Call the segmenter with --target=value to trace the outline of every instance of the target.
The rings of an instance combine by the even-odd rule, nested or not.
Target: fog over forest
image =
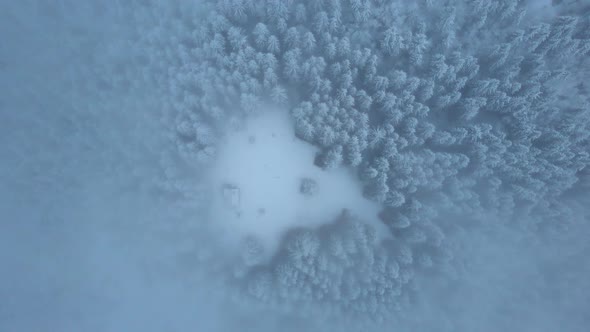
[[[342,331],[346,332],[417,331],[587,331],[590,324],[590,2],[583,0],[175,0],[58,1],[24,0],[0,2],[0,331],[262,331]]]

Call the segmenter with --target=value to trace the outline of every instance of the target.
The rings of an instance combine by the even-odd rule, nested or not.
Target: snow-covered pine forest
[[[1,201],[3,213],[0,262],[7,272],[0,280],[0,298],[12,299],[0,307],[0,330],[35,330],[47,323],[51,331],[67,330],[106,331],[130,330],[235,331],[393,331],[585,331],[589,325],[590,235],[590,3],[583,0],[413,0],[138,0],[103,2],[61,0],[53,3],[31,0],[0,5],[0,45]],[[130,320],[151,312],[163,314],[140,323]],[[33,299],[61,308],[44,311]]]

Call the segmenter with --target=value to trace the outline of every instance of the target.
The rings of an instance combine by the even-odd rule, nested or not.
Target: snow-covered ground
[[[334,170],[325,171],[313,164],[317,148],[295,137],[292,124],[286,111],[272,109],[252,117],[240,130],[230,133],[223,142],[220,148],[218,158],[210,176],[214,199],[212,216],[214,223],[221,227],[229,240],[234,243],[246,235],[253,235],[259,238],[271,251],[276,247],[283,232],[289,228],[296,226],[314,226],[334,220],[346,208],[368,222],[372,222],[378,227],[384,227],[377,220],[378,206],[363,197],[361,187],[354,172],[344,166]],[[226,183],[240,188],[239,212],[224,197],[222,188]],[[318,191],[315,195],[307,197],[299,191],[302,178],[310,178],[317,181]]]

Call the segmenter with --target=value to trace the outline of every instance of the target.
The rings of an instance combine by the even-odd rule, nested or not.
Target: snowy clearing
[[[313,163],[317,149],[311,145],[296,138],[292,126],[286,112],[271,110],[253,117],[239,130],[227,136],[220,148],[217,160],[210,177],[214,194],[212,219],[217,226],[221,226],[224,233],[229,241],[235,243],[241,238],[250,235],[258,237],[268,249],[275,250],[284,231],[295,226],[314,226],[333,220],[346,208],[354,214],[383,228],[377,218],[379,207],[363,197],[361,187],[352,171],[343,167],[329,171],[322,170]],[[305,195],[300,191],[302,180],[307,178],[317,181],[317,194]]]

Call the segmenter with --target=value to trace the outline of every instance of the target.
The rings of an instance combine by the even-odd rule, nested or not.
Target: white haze
[[[224,289],[216,276],[209,278],[199,273],[206,269],[191,249],[192,244],[211,248],[213,258],[221,264],[224,259],[207,240],[210,232],[190,233],[179,222],[198,223],[204,216],[179,210],[174,202],[145,190],[145,183],[158,178],[158,153],[162,147],[151,142],[157,134],[150,123],[158,118],[157,111],[139,102],[135,109],[127,101],[143,100],[144,96],[125,96],[115,91],[110,100],[112,107],[103,110],[93,98],[78,96],[85,107],[72,109],[69,91],[59,91],[55,72],[67,72],[71,58],[83,62],[82,55],[70,52],[72,48],[102,57],[103,47],[90,48],[98,36],[115,44],[121,34],[111,31],[116,25],[91,11],[85,17],[73,11],[75,1],[61,1],[72,8],[67,17],[76,23],[53,18],[40,1],[28,1],[32,9],[25,7],[26,1],[3,1],[0,5],[0,203],[0,331],[30,332],[177,331],[229,332],[240,331],[292,331],[296,328],[287,324],[273,326],[274,314],[252,315],[224,302]],[[422,322],[423,329],[388,326],[388,331],[438,331],[447,316],[460,322],[454,331],[586,331],[590,323],[586,310],[590,307],[588,249],[589,230],[572,232],[571,251],[563,244],[533,243],[500,235],[486,237],[483,231],[466,234],[456,241],[464,243],[459,259],[473,266],[470,280],[457,289],[448,289],[428,278],[420,285],[424,298],[433,300],[410,314]],[[248,234],[256,235],[272,248],[285,229],[292,226],[314,226],[334,218],[344,207],[377,225],[376,207],[362,198],[355,175],[343,168],[326,172],[313,165],[314,147],[294,138],[285,110],[273,109],[251,119],[244,130],[230,135],[220,149],[216,167],[209,177],[215,189],[225,181],[241,186],[244,210],[242,218],[235,218],[222,206],[217,195],[213,218],[228,243]],[[318,180],[318,195],[308,199],[299,194],[299,180],[303,175]],[[69,28],[82,35],[86,44],[70,41]],[[528,294],[528,289],[544,289],[542,294]],[[263,218],[257,217],[259,207],[267,209]],[[254,144],[247,143],[251,133],[257,138]],[[503,320],[493,321],[508,310]]]

